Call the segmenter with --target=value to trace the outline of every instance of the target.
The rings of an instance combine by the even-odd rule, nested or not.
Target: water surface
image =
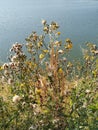
[[[40,33],[41,25],[41,20],[45,18],[48,22],[53,21],[57,21],[60,25],[60,31],[62,32],[61,37],[63,41],[67,38],[67,37],[72,39],[74,47],[72,53],[73,57],[77,57],[79,56],[81,52],[80,47],[84,42],[88,41],[96,43],[98,46],[98,1],[96,0],[48,0],[50,1],[44,0],[16,0],[18,1],[12,0],[0,0],[0,58],[2,61],[6,61],[8,54],[8,52],[10,48],[13,43],[18,42],[22,43],[25,42],[25,38],[33,31],[31,30],[35,30],[39,33]]]

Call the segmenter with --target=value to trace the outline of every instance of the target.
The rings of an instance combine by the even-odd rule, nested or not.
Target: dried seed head
[[[44,25],[48,22],[46,20],[42,20],[42,24]]]
[[[18,103],[21,99],[19,95],[15,95],[12,100],[14,103]]]

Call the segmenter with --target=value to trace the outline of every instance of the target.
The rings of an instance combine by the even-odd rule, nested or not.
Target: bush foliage
[[[11,55],[9,57],[9,62],[3,64],[0,68],[0,75],[1,79],[0,86],[0,129],[5,130],[97,130],[98,128],[98,50],[96,45],[88,42],[86,43],[85,48],[81,48],[83,53],[83,62],[75,61],[74,62],[68,60],[68,56],[73,46],[72,42],[68,37],[65,41],[65,43],[59,40],[61,33],[58,31],[59,27],[58,23],[54,22],[51,22],[50,25],[44,20],[42,21],[43,27],[43,31],[41,35],[39,35],[35,32],[32,32],[26,39],[26,44],[15,43],[10,50]]]

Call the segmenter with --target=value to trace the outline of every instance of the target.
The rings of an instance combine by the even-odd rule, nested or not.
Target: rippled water
[[[41,25],[41,20],[45,18],[48,22],[53,21],[57,21],[60,25],[60,31],[62,32],[61,37],[63,40],[68,37],[73,41],[74,47],[73,52],[72,52],[75,57],[79,56],[80,50],[80,45],[85,42],[88,41],[96,43],[98,46],[98,0],[48,0],[50,1],[44,0],[16,0],[18,1],[12,0],[0,0],[0,59],[5,62],[8,54],[8,51],[11,46],[14,42],[25,42],[25,38],[33,31],[31,30],[35,30],[40,33]]]

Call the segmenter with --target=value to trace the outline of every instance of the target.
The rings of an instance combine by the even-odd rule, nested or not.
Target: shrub
[[[10,50],[11,54],[9,58],[9,62],[4,64],[0,68],[2,79],[0,97],[0,129],[31,130],[75,130],[98,130],[98,92],[97,94],[98,88],[98,56],[97,58],[98,50],[95,44],[90,43],[86,43],[86,49],[82,48],[83,52],[83,59],[82,63],[76,61],[73,64],[72,61],[68,61],[68,56],[73,46],[72,42],[68,37],[63,44],[62,41],[58,40],[61,33],[58,31],[59,27],[58,23],[52,21],[50,25],[44,20],[42,21],[43,27],[43,34],[39,36],[36,32],[32,32],[26,39],[26,44],[15,43]]]

